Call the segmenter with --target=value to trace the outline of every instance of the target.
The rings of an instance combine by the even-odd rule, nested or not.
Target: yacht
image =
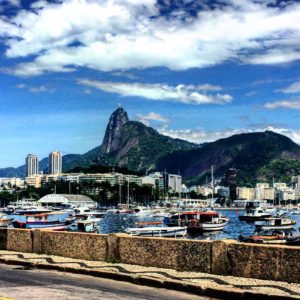
[[[255,222],[255,226],[257,230],[270,230],[274,229],[279,230],[289,230],[293,228],[296,223],[296,221],[289,218],[273,217],[269,217],[271,218],[267,218],[263,221],[257,221]]]
[[[246,205],[246,210],[244,215],[240,215],[239,218],[240,221],[250,221],[263,220],[272,216],[272,213],[270,212],[266,212],[262,207],[254,205],[254,202],[248,202]]]

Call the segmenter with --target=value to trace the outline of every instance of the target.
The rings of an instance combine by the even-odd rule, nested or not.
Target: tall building
[[[49,154],[49,174],[58,174],[62,173],[62,157],[60,152],[58,151],[54,151]]]
[[[229,198],[232,200],[236,200],[237,198],[237,184],[236,182],[237,170],[233,168],[229,168],[231,169],[228,169],[225,175],[225,183],[228,188],[229,186]]]
[[[26,168],[26,176],[28,177],[30,176],[37,175],[39,171],[39,166],[38,157],[34,154],[28,154],[28,155],[25,160]]]

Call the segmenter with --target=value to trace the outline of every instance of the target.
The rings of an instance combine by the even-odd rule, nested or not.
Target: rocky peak
[[[115,111],[114,111],[110,117],[109,122],[107,126],[104,138],[102,144],[102,152],[103,154],[107,154],[118,149],[120,137],[121,137],[121,132],[123,125],[129,121],[127,113],[122,107],[120,107]]]

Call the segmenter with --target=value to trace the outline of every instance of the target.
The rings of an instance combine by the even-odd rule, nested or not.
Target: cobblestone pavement
[[[277,281],[273,281],[227,276],[223,276],[197,272],[182,272],[171,269],[156,268],[117,263],[111,263],[100,261],[92,261],[77,259],[41,254],[24,253],[9,251],[0,251],[0,262],[9,263],[17,262],[30,264],[37,267],[58,267],[62,270],[78,272],[82,271],[86,271],[86,275],[90,270],[91,275],[97,275],[95,271],[112,273],[127,276],[132,276],[137,279],[142,278],[150,278],[162,281],[171,281],[174,283],[197,286],[201,286],[202,289],[211,289],[227,291],[234,291],[241,294],[246,292],[263,295],[272,296],[290,297],[294,299],[300,299],[300,284]],[[101,277],[101,272],[97,276]],[[122,280],[122,276],[118,277]]]

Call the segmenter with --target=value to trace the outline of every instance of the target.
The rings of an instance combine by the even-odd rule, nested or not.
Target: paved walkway
[[[269,298],[276,299],[300,299],[300,284],[244,278],[229,276],[224,276],[195,272],[180,272],[175,270],[116,263],[111,263],[99,261],[92,261],[41,254],[24,253],[9,251],[0,251],[0,263],[15,264],[25,265],[29,267],[52,269],[64,271],[120,280],[146,285],[161,287],[189,292],[195,294],[224,299],[236,299],[240,298],[247,299],[265,299]]]

